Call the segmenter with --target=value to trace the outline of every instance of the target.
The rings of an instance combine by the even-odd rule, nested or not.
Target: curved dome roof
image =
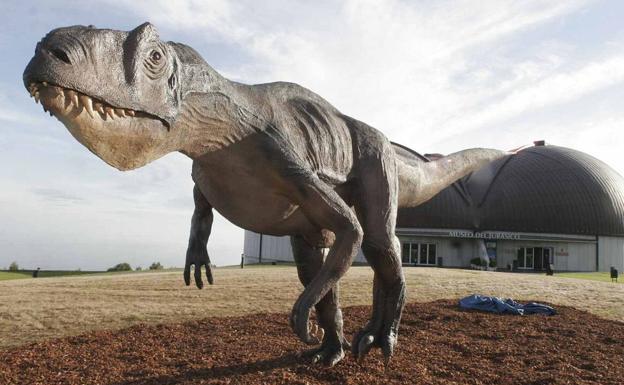
[[[397,227],[448,228],[546,233],[596,235],[624,235],[624,178],[603,162],[583,152],[563,147],[548,145],[541,145],[523,149],[516,154],[493,162],[450,186],[429,201],[419,207],[399,210]]]

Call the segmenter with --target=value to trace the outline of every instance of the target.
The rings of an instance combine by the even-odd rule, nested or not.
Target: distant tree
[[[135,269],[135,271],[142,271],[142,267],[141,266],[137,266]]]
[[[18,271],[19,269],[19,265],[18,267],[17,261],[16,263],[15,261],[11,263],[9,267],[9,271]]]
[[[113,271],[130,271],[132,270],[131,266],[127,263],[120,263],[106,270],[110,272]]]
[[[161,262],[155,262],[151,264],[149,268],[151,270],[158,270],[163,269],[163,266],[159,263]]]

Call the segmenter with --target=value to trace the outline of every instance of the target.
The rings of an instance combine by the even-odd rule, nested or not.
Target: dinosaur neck
[[[205,154],[223,149],[242,140],[249,135],[264,129],[271,113],[267,109],[267,104],[253,87],[228,80],[206,65],[185,69],[181,75],[187,79],[181,86],[183,94],[182,106],[173,128],[180,133],[179,151],[195,160]]]

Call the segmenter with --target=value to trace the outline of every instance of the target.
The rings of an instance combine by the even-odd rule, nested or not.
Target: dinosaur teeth
[[[92,100],[89,96],[82,94],[79,97],[79,98],[81,102],[87,111],[87,112],[91,118],[94,118],[94,112],[93,107]]]
[[[110,117],[112,119],[116,118],[115,117],[114,109],[110,107],[106,106],[104,109],[105,109],[106,115]]]
[[[77,93],[75,91],[71,90],[66,90],[65,93],[66,98],[68,98],[75,107],[80,108],[80,105]]]
[[[31,97],[34,97],[35,93],[38,91],[37,87],[35,83],[31,83],[29,87],[29,90]]]
[[[95,118],[97,113],[100,118],[104,120],[131,117],[135,117],[137,112],[133,110],[110,106],[104,102],[94,99],[87,95],[71,89],[66,89],[62,87],[52,85],[44,81],[39,83],[30,83],[27,88],[31,97],[33,97],[38,104],[41,99],[40,92],[40,87],[51,87],[55,93],[55,97],[63,95],[64,107],[65,110],[73,106],[80,113],[84,107],[90,117]],[[48,113],[48,108],[44,106],[44,110]]]

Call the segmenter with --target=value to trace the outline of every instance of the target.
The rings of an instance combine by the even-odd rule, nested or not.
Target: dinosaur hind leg
[[[311,344],[318,344],[318,338],[314,338],[310,335],[309,324],[309,317],[311,309],[324,298],[327,293],[335,287],[339,280],[347,271],[356,255],[362,240],[362,229],[355,214],[341,197],[336,193],[332,187],[319,179],[316,175],[305,172],[301,172],[292,178],[293,187],[292,192],[294,201],[299,203],[301,209],[310,222],[320,229],[325,229],[333,233],[335,237],[333,243],[323,263],[303,291],[295,303],[291,312],[290,323],[293,330],[304,343]]]
[[[366,258],[374,270],[373,297],[373,310],[369,322],[354,337],[352,343],[352,353],[356,358],[361,359],[367,354],[372,347],[381,347],[387,365],[397,344],[398,330],[405,299],[405,284],[398,252],[398,240],[394,239],[386,243],[367,242],[365,238],[362,248]]]
[[[364,232],[362,251],[374,271],[373,296],[373,311],[369,321],[354,337],[352,343],[352,354],[359,359],[363,358],[372,347],[381,347],[387,366],[397,342],[398,331],[401,315],[405,300],[405,283],[400,256],[400,244],[395,235],[397,204],[397,184],[395,163],[389,160],[390,156],[387,151],[382,151],[375,157],[371,157],[362,168],[365,172],[358,187],[355,209]]]
[[[334,365],[344,357],[344,353],[343,348],[348,348],[349,344],[346,340],[343,334],[343,322],[342,313],[339,306],[339,293],[338,282],[315,306],[318,322],[324,331],[321,346],[307,351],[303,355],[312,358],[313,363],[322,362],[330,366]],[[291,243],[294,257],[297,267],[298,275],[301,282],[306,287],[316,275],[320,269],[323,263],[324,255],[323,248],[311,246],[302,236],[291,236]]]

